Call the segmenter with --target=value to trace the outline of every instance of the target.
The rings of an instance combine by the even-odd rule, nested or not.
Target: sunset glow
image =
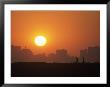
[[[12,11],[11,14],[11,41],[12,45],[18,46],[22,46],[20,47],[23,48],[25,47],[29,49],[35,54],[42,53],[43,51],[46,55],[47,54],[51,53],[60,48],[67,49],[69,54],[71,55],[75,54],[73,55],[79,56],[79,53],[81,49],[84,49],[90,46],[99,46],[100,42],[100,12],[98,11]],[[38,36],[43,36],[45,39],[36,40],[34,39]],[[40,48],[38,47],[42,47],[42,49]]]

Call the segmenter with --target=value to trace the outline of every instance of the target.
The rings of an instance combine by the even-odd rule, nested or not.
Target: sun
[[[47,42],[47,41],[46,37],[42,36],[36,36],[34,42],[35,40],[35,44],[38,46],[45,46]]]

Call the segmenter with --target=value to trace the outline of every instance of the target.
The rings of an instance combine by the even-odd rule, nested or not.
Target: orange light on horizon
[[[41,53],[43,52],[47,54],[51,53],[58,49],[62,48],[67,50],[72,56],[73,54],[79,56],[79,51],[84,48],[86,48],[89,46],[93,46],[100,45],[100,11],[11,11],[11,44],[17,46],[26,47],[31,50],[35,54]],[[35,38],[38,36],[43,36],[46,40],[46,42],[41,40],[36,41]],[[45,45],[43,45],[44,44],[45,42]],[[40,43],[40,47],[39,45]],[[42,43],[42,46],[41,45]]]

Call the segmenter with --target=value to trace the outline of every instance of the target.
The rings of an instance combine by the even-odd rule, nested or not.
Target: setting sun
[[[43,36],[38,36],[36,37],[35,38],[35,44],[38,46],[45,46],[45,45],[47,42],[46,38]]]

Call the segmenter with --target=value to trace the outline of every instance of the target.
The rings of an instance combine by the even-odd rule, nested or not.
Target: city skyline
[[[12,54],[11,60],[12,64],[14,62],[38,62],[53,63],[100,63],[100,47],[96,46],[94,47],[90,47],[83,49],[80,50],[80,55],[78,56],[72,55],[72,56],[68,54],[68,50],[66,49],[58,49],[54,52],[47,55],[48,54],[43,53],[39,53],[33,54],[33,53],[30,49],[24,48],[19,47],[21,46],[13,46],[12,44],[11,49],[11,56]]]

